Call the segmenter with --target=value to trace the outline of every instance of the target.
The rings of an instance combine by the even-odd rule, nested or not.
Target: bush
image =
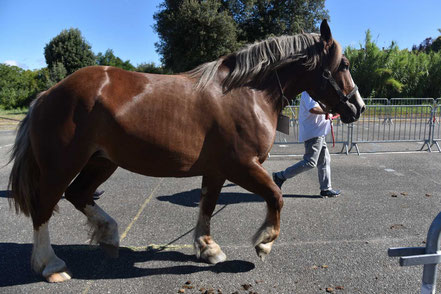
[[[18,67],[0,64],[0,105],[5,109],[10,109],[28,106],[29,104],[41,89],[39,88],[38,75],[37,71],[24,70]]]

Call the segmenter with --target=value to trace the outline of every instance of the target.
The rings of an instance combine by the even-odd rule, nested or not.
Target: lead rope
[[[326,114],[326,118],[328,121],[328,119],[330,120],[331,132],[333,142],[333,146],[332,146],[334,149],[335,145],[335,137],[333,125],[333,120],[339,117],[340,115],[338,114],[334,116],[330,116],[332,115],[329,113]]]

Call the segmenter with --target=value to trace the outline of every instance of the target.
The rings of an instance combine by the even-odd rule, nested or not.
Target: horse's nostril
[[[360,112],[362,113],[366,110],[366,106],[362,106]]]

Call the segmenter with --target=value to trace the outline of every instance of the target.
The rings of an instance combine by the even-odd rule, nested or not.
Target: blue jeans
[[[285,180],[293,177],[303,172],[317,167],[318,171],[318,177],[320,185],[320,190],[323,191],[332,189],[331,184],[331,173],[330,164],[331,160],[330,156],[324,136],[320,136],[308,140],[304,142],[305,149],[305,153],[302,160],[293,165],[289,167],[285,170],[277,173],[278,177]]]

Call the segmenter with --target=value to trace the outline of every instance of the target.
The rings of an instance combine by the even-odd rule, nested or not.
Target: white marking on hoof
[[[66,281],[71,279],[71,275],[69,273],[65,272],[61,272],[59,273],[54,273],[46,277],[47,281],[50,283],[57,283]]]

